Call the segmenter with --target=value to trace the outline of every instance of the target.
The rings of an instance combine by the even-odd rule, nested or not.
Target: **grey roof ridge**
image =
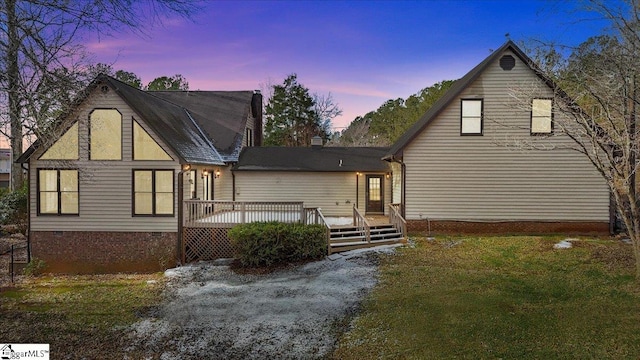
[[[540,69],[535,64],[524,52],[518,48],[512,40],[509,40],[499,48],[494,51],[486,58],[461,78],[455,82],[451,88],[415,123],[393,144],[389,152],[383,159],[386,160],[393,160],[402,156],[402,151],[424,128],[472,82],[485,70],[487,66],[491,63],[503,52],[510,47],[518,57],[548,85],[553,88],[557,89],[553,81],[542,73]]]
[[[187,109],[183,106],[171,101],[155,95],[152,91],[148,91],[132,87],[133,88],[145,94],[163,102],[170,104],[184,111],[187,116],[198,131],[198,132],[201,137],[209,146],[219,161],[220,162],[214,165],[223,165],[225,164],[222,158],[210,139],[206,136],[201,128],[193,118]],[[121,81],[110,76],[106,75],[111,81],[115,80],[125,85],[131,86]],[[164,143],[167,143],[166,139]]]
[[[198,131],[200,135],[210,147],[212,149],[216,156],[219,161],[219,163],[213,165],[223,165],[225,164],[216,148],[209,138],[205,135],[203,131],[197,123],[193,118],[187,108],[182,107],[183,110],[194,125]]]
[[[155,99],[172,105],[182,110],[185,110],[181,106],[167,101],[159,97],[155,96],[151,94],[147,91],[134,87],[126,83],[106,74],[99,74],[96,78],[97,82],[100,78],[104,78],[114,89],[114,90],[123,100],[129,106],[146,122],[144,123],[149,123],[142,111],[139,111],[138,107],[131,103],[127,97],[123,95],[122,90],[116,86],[115,86],[114,82],[121,84],[125,86],[141,93],[145,96],[151,96]],[[173,145],[171,141],[168,141],[162,133],[156,134],[169,146],[178,157],[185,161],[184,157]]]

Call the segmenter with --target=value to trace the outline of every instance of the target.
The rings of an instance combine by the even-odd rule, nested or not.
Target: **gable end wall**
[[[96,88],[85,101],[70,118],[79,120],[80,161],[42,161],[37,159],[47,149],[40,149],[33,154],[30,163],[30,205],[31,231],[64,231],[137,232],[177,232],[177,215],[178,203],[174,203],[175,215],[171,217],[132,217],[132,169],[170,169],[175,171],[174,190],[177,198],[178,175],[180,168],[178,158],[153,132],[139,115],[134,113],[122,99],[112,90],[105,94]],[[37,170],[41,168],[62,168],[79,169],[79,216],[37,216]],[[89,113],[95,108],[115,108],[122,113],[122,160],[106,161],[88,161],[88,134],[87,125]],[[132,116],[136,119],[155,140],[164,148],[175,161],[132,161]]]
[[[549,98],[554,95],[527,66],[515,56],[517,65],[510,71],[501,70],[498,61],[489,65],[486,71],[445,108],[404,150],[404,162],[406,166],[406,220],[446,220],[476,222],[519,221],[530,222],[579,221],[605,223],[609,222],[609,193],[605,182],[584,156],[572,150],[559,148],[571,146],[571,140],[565,137],[544,138],[530,136],[530,110],[517,108],[515,101],[509,94],[511,88],[536,85],[541,92],[535,96]],[[460,102],[462,98],[484,98],[484,136],[460,136]],[[528,141],[542,141],[556,149],[551,151],[536,151],[504,146],[521,140]]]

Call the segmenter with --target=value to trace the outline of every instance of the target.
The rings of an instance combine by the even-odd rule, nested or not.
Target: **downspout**
[[[401,194],[401,214],[404,219],[406,219],[406,202],[405,204],[406,198],[406,166],[404,162],[403,161],[399,161],[401,166],[402,185]]]
[[[358,171],[356,174],[356,208],[359,208],[359,180],[360,174]]]
[[[183,170],[181,163],[181,170],[178,174],[178,232],[176,248],[177,252],[178,258],[180,265],[184,265],[184,255],[182,251],[183,231],[183,224],[184,190],[184,176],[185,170]]]
[[[236,195],[236,183],[235,174],[233,170],[231,171],[232,177],[232,201],[236,202],[235,201]]]

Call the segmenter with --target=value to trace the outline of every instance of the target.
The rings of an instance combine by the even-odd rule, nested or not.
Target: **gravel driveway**
[[[263,275],[242,275],[231,271],[228,266],[218,266],[213,263],[202,263],[169,270],[165,273],[169,280],[167,301],[147,318],[135,324],[131,337],[131,347],[153,357],[160,355],[160,359],[275,359],[310,359],[323,357],[330,353],[350,316],[358,309],[360,302],[377,281],[377,269],[381,253],[393,253],[394,246],[349,252],[332,260],[326,259],[294,268]]]

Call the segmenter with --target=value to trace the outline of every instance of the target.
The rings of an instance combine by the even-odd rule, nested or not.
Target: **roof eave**
[[[424,129],[429,124],[461,93],[474,81],[480,76],[483,72],[501,53],[510,48],[524,62],[531,68],[533,63],[510,39],[461,78],[455,82],[449,90],[411,127],[395,142],[387,156],[392,156],[401,159],[404,148],[416,138]],[[532,68],[541,78],[542,74],[537,70]],[[546,83],[549,79],[542,78]]]

